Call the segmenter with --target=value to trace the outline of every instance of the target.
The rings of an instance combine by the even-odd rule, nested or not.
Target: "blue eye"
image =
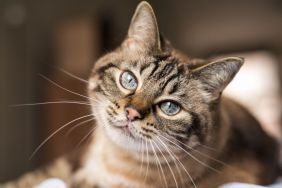
[[[122,86],[126,89],[131,90],[135,90],[137,87],[137,81],[136,77],[130,72],[126,71],[122,73],[120,78],[120,82]]]
[[[172,116],[177,114],[180,110],[180,106],[174,102],[168,101],[160,103],[160,105],[159,105],[161,110],[167,115]]]

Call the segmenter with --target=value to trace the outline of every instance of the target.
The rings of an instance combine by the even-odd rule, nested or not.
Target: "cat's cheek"
[[[188,143],[189,147],[194,148],[196,147],[200,144],[199,139],[196,135],[192,135],[190,138]]]

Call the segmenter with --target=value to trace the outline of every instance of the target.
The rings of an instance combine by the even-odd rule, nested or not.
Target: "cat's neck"
[[[159,153],[157,158],[154,153],[144,153],[142,158],[142,152],[138,153],[135,151],[130,151],[125,148],[121,147],[109,139],[102,126],[98,126],[92,143],[86,156],[85,166],[92,169],[96,169],[98,170],[91,173],[99,174],[100,183],[111,181],[107,178],[114,176],[119,177],[116,181],[126,180],[126,182],[131,182],[132,188],[136,184],[140,185],[142,181],[143,187],[154,184],[158,185],[162,185],[163,183],[162,173],[160,169],[160,165],[166,176],[166,178],[169,184],[174,185],[173,173],[175,174],[177,181],[182,182],[177,178],[187,177],[187,170],[188,170],[190,175],[197,179],[197,176],[203,173],[205,166],[199,163],[204,163],[208,165],[207,159],[197,153],[191,152],[190,156],[186,154],[183,158],[176,160],[170,160],[171,156],[166,156],[167,162],[164,158],[163,155]],[[191,183],[189,179],[185,179],[185,186]],[[188,166],[192,168],[186,169],[184,167]],[[147,157],[151,158],[148,163]],[[114,182],[118,184],[123,182]],[[180,172],[181,176],[178,173]]]
[[[115,156],[116,159],[124,159],[128,161],[133,161],[136,163],[137,163],[141,162],[140,153],[136,151],[129,150],[128,148],[124,147],[122,147],[117,144],[110,138],[108,136],[105,131],[103,127],[99,125],[97,125],[97,130],[96,128],[95,134],[93,138],[93,144],[91,144],[92,148],[89,150],[92,150],[94,152],[100,154],[98,155],[107,158],[109,154],[109,156]]]

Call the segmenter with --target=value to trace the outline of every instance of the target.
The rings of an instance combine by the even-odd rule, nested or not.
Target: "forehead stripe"
[[[155,70],[156,72],[159,67],[159,61],[157,60],[158,61],[154,61],[153,63],[155,67],[154,67],[152,71],[149,75],[150,78],[153,74],[154,76]]]
[[[166,76],[171,72],[174,67],[174,64],[170,63],[166,64],[163,68],[164,69],[162,69],[156,73],[155,73],[154,77],[156,77],[158,79],[162,78]]]
[[[179,87],[179,83],[177,82],[176,81],[168,92],[169,95],[170,93],[170,95],[178,91]]]
[[[168,84],[179,77],[179,75],[177,74],[173,74],[175,75],[170,76],[170,78],[166,80],[161,89],[161,92],[163,92]]]
[[[142,65],[140,69],[140,74],[142,74],[144,70],[145,70],[151,66],[151,64],[149,62],[148,64]]]

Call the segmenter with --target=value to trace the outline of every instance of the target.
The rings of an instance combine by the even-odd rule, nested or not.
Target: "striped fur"
[[[66,181],[70,187],[95,188],[93,187],[116,188],[126,187],[131,188],[188,187],[216,187],[226,182],[235,181],[264,184],[269,183],[275,178],[277,149],[274,141],[265,134],[258,123],[244,108],[232,101],[221,97],[223,90],[233,78],[243,64],[243,58],[232,57],[211,61],[193,59],[185,56],[173,49],[169,42],[160,36],[155,16],[151,7],[148,3],[142,2],[137,8],[131,23],[127,37],[119,48],[99,59],[95,64],[89,80],[89,96],[91,100],[93,113],[97,120],[96,124],[97,128],[91,142],[84,151],[84,153],[61,159],[63,166],[53,165],[51,169],[59,167],[59,170],[51,170],[55,174],[44,171],[37,171],[25,176],[18,181],[7,184],[4,188],[29,187],[48,177],[59,177]],[[121,84],[121,74],[125,71],[129,71],[137,81],[137,88],[133,90],[125,89]],[[180,111],[176,115],[170,116],[165,114],[161,109],[159,104],[164,101],[173,101],[181,107]],[[125,109],[129,107],[135,109],[140,115],[137,120],[128,121]]]

